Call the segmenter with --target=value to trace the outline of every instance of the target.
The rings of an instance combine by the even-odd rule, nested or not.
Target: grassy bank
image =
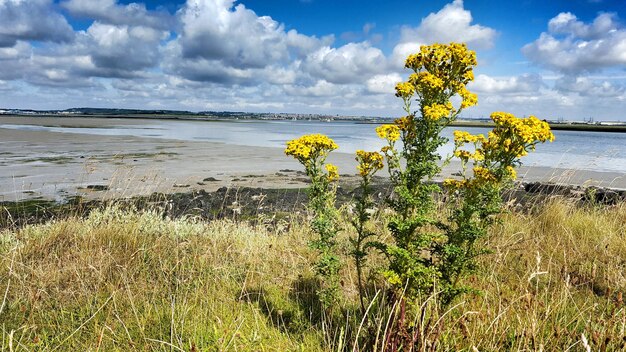
[[[158,211],[134,211],[113,206],[91,212],[86,218],[76,217],[5,231],[0,234],[0,345],[2,350],[74,350],[241,351],[318,351],[348,349],[365,334],[353,314],[358,308],[354,270],[349,265],[342,285],[343,297],[339,322],[323,316],[315,296],[317,285],[309,265],[315,260],[307,244],[310,237],[304,218],[290,223],[257,221],[255,225],[226,219],[207,222],[194,218],[169,219]],[[445,323],[439,341],[442,350],[587,350],[620,350],[626,342],[626,313],[622,295],[626,290],[626,203],[611,206],[583,205],[566,200],[555,199],[504,215],[500,224],[494,228],[486,245],[494,251],[482,257],[481,273],[470,278],[482,293],[463,296],[441,320]],[[384,297],[384,283],[377,270],[385,264],[380,257],[369,260],[370,296]],[[371,333],[379,344],[384,335],[386,312],[381,311]],[[350,235],[350,226],[344,222],[343,240]]]

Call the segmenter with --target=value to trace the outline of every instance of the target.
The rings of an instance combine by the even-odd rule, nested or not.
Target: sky
[[[0,108],[59,109],[78,107],[305,113],[396,117],[402,115],[402,101],[394,96],[394,85],[408,77],[409,72],[403,68],[404,59],[424,44],[462,42],[477,53],[476,79],[467,87],[478,95],[478,105],[464,111],[463,118],[484,118],[494,111],[506,111],[521,116],[533,115],[548,120],[626,121],[626,0],[593,0],[443,1],[407,0],[366,1],[346,0],[148,0],[141,2],[118,0],[0,0]]]

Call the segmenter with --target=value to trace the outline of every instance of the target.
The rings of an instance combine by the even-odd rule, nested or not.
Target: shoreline
[[[38,199],[60,200],[74,196],[80,196],[89,199],[105,199],[124,198],[155,193],[170,193],[196,191],[212,192],[222,187],[301,188],[306,186],[306,177],[292,175],[303,168],[298,162],[284,155],[282,148],[262,147],[253,147],[202,141],[186,141],[143,137],[111,136],[29,130],[0,129],[0,200],[5,202]],[[519,181],[527,183],[537,182],[560,185],[590,186],[621,190],[626,190],[626,173],[521,166],[518,172]],[[132,122],[121,119],[62,119],[54,118],[43,121],[46,126],[81,127],[104,127]],[[352,154],[335,152],[329,156],[328,161],[337,165],[343,178],[356,178],[356,163]],[[23,124],[42,125],[41,117],[0,118],[0,124]],[[459,170],[459,163],[454,161],[443,169],[442,175],[438,180],[449,177]],[[379,175],[387,175],[381,171]]]
[[[4,117],[19,118],[44,118],[67,119],[75,118],[87,120],[90,119],[112,119],[119,120],[124,119],[130,121],[135,120],[172,120],[195,121],[217,121],[221,122],[240,121],[239,117],[235,118],[231,118],[203,115],[149,114],[135,113],[137,114],[73,114],[69,115],[55,114],[24,115],[14,114],[0,114],[0,118]],[[552,130],[592,132],[626,133],[626,124],[606,122],[599,121],[598,123],[564,122],[555,122],[548,122]],[[484,120],[460,119],[449,125],[452,127],[475,127],[490,128],[494,126],[492,122]],[[361,120],[339,117],[329,121],[342,122],[351,122],[365,124],[382,124],[391,122],[394,118],[368,118]],[[292,119],[286,118],[278,118],[274,119],[266,118],[257,118],[252,115],[248,116],[244,115],[240,120],[259,121],[287,121]],[[297,121],[305,121],[305,119],[297,119]],[[317,121],[327,121],[322,119],[317,119]]]

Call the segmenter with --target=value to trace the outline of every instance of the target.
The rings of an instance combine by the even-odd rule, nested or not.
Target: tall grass
[[[157,211],[134,211],[113,206],[91,212],[86,218],[76,217],[0,232],[0,345],[2,350],[122,351],[143,350],[168,351],[251,351],[382,350],[389,314],[376,301],[385,297],[383,280],[376,280],[384,261],[373,258],[369,261],[371,311],[375,321],[365,323],[354,318],[359,307],[354,267],[344,268],[342,321],[329,324],[315,296],[318,285],[309,266],[316,259],[306,243],[311,239],[303,218],[284,229],[224,220],[204,222],[194,218],[168,219]],[[515,211],[504,215],[485,244],[494,251],[482,257],[482,271],[470,278],[482,293],[464,296],[443,316],[434,317],[440,322],[435,335],[440,350],[587,350],[618,350],[624,347],[626,323],[623,294],[626,290],[626,203],[608,207],[578,204],[557,198],[525,211]],[[349,236],[350,226],[345,222],[341,236]],[[374,337],[372,341],[363,341],[365,335]]]

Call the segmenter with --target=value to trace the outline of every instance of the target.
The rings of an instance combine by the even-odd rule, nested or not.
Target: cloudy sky
[[[413,0],[360,1],[352,0],[149,0],[142,2],[118,0],[0,0],[0,108],[63,109],[73,107],[119,107],[123,108],[327,113],[350,115],[399,116],[402,103],[394,96],[393,86],[408,75],[402,68],[404,58],[424,43],[460,41],[477,51],[479,65],[475,72],[476,79],[469,88],[479,95],[479,106],[466,110],[465,117],[484,117],[496,109],[557,120],[626,120],[626,5],[623,0],[550,0],[491,1],[459,0],[437,1]]]

